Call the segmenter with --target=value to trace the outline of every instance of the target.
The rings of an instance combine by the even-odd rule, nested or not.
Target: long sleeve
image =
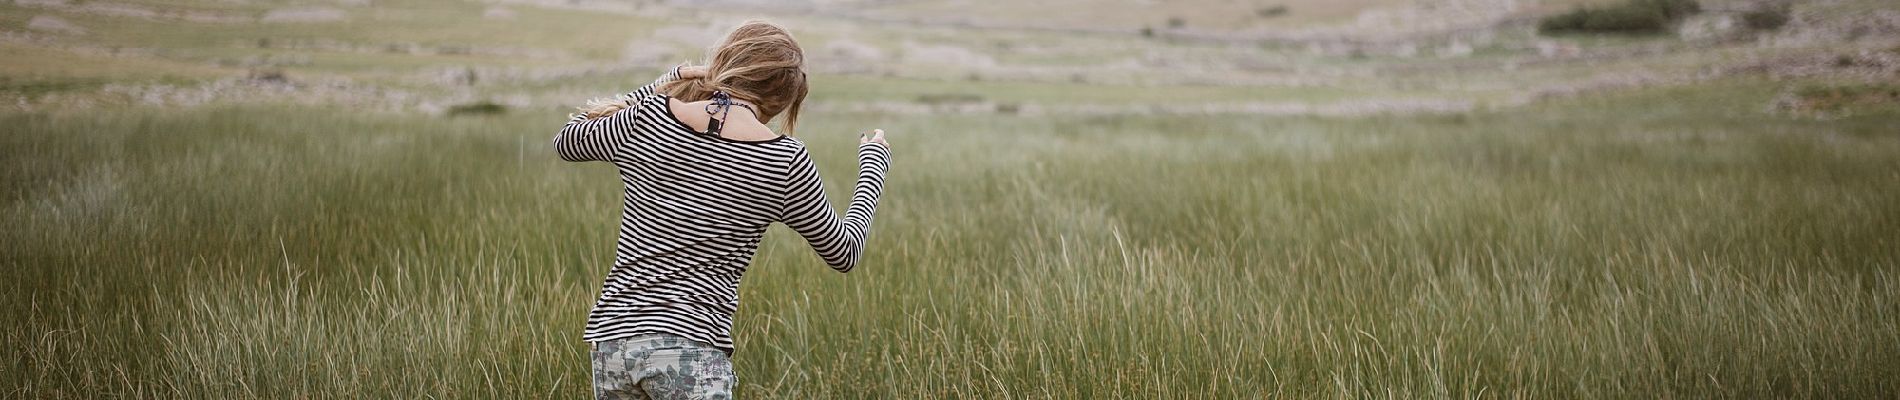
[[[588,119],[585,115],[574,115],[553,139],[554,148],[562,160],[573,162],[590,161],[613,161],[615,150],[621,147],[631,137],[637,114],[633,112],[616,112],[603,118]],[[652,82],[624,95],[619,96],[618,100],[626,102],[627,108],[632,108],[656,93],[657,86],[679,79],[678,66]]]
[[[854,268],[864,249],[890,157],[888,148],[881,144],[868,143],[858,146],[859,174],[850,203],[842,219],[836,215],[826,198],[821,180],[814,165],[805,149],[800,148],[790,165],[786,190],[786,202],[781,221],[801,235],[828,265],[838,272],[848,272]]]

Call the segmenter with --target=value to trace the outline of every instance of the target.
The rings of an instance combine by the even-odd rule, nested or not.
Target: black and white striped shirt
[[[630,106],[608,116],[591,120],[576,115],[553,139],[554,148],[564,161],[608,161],[616,166],[625,190],[614,263],[588,320],[583,340],[596,342],[654,333],[674,334],[732,352],[731,325],[737,306],[737,287],[770,223],[782,222],[804,237],[826,263],[839,272],[851,271],[862,253],[889,159],[889,151],[883,144],[869,143],[858,146],[859,174],[850,205],[841,219],[826,200],[819,176],[803,142],[786,136],[764,141],[732,140],[695,131],[670,113],[667,96],[654,92],[657,85],[677,79],[677,69],[623,97]]]

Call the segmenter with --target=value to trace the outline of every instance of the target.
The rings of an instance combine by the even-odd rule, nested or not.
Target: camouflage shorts
[[[601,399],[731,399],[736,377],[729,358],[719,349],[680,337],[662,334],[637,336],[625,339],[595,342],[592,358],[595,397]]]

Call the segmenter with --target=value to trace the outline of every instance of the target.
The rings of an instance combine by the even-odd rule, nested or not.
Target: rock
[[[670,45],[658,44],[645,40],[636,39],[631,41],[623,48],[621,60],[626,63],[637,65],[669,65],[681,61],[681,56]]]
[[[929,45],[911,42],[907,42],[903,46],[905,60],[913,63],[953,67],[973,67],[984,68],[996,66],[996,62],[993,57],[961,47],[946,45]]]
[[[1404,42],[1393,47],[1391,54],[1401,58],[1411,58],[1416,57],[1419,53],[1418,45],[1414,42]]]
[[[1475,51],[1471,44],[1463,40],[1453,40],[1444,47],[1440,48],[1437,53],[1439,57],[1446,58],[1458,58],[1470,56]]]
[[[723,39],[727,29],[716,25],[694,25],[683,24],[659,28],[653,32],[652,38],[669,40],[691,46],[711,46]]]
[[[1542,57],[1550,58],[1569,57],[1574,57],[1581,54],[1581,50],[1577,45],[1546,40],[1540,40],[1535,43],[1535,46]]]
[[[137,5],[100,2],[90,2],[84,3],[80,10],[95,15],[100,15],[149,19],[157,18],[161,15],[157,10]]]
[[[883,50],[869,44],[849,39],[842,38],[833,40],[824,47],[823,56],[814,60],[828,70],[846,72],[868,72],[885,59],[885,54]]]
[[[1678,35],[1681,39],[1693,41],[1710,40],[1717,40],[1735,36],[1742,31],[1742,26],[1734,15],[1728,14],[1702,14],[1689,17],[1681,22],[1677,30]]]
[[[493,20],[511,20],[517,17],[517,12],[511,9],[497,6],[498,7],[490,7],[483,11],[483,18]]]
[[[270,10],[260,20],[264,22],[284,22],[297,23],[320,22],[331,22],[347,20],[349,15],[341,9],[322,7],[304,7],[302,8],[285,8]]]
[[[65,34],[82,35],[87,33],[86,29],[60,18],[47,15],[39,15],[30,19],[27,25],[28,29],[33,30]]]

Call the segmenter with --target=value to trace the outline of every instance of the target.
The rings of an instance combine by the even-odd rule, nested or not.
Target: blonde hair
[[[769,22],[754,20],[740,24],[718,45],[713,48],[705,78],[676,80],[659,86],[657,92],[684,102],[708,101],[715,91],[723,91],[734,99],[753,104],[760,123],[767,123],[783,112],[786,116],[782,134],[793,135],[802,103],[809,91],[802,50],[788,31]],[[590,119],[611,115],[628,105],[628,99],[594,99],[579,110]]]

